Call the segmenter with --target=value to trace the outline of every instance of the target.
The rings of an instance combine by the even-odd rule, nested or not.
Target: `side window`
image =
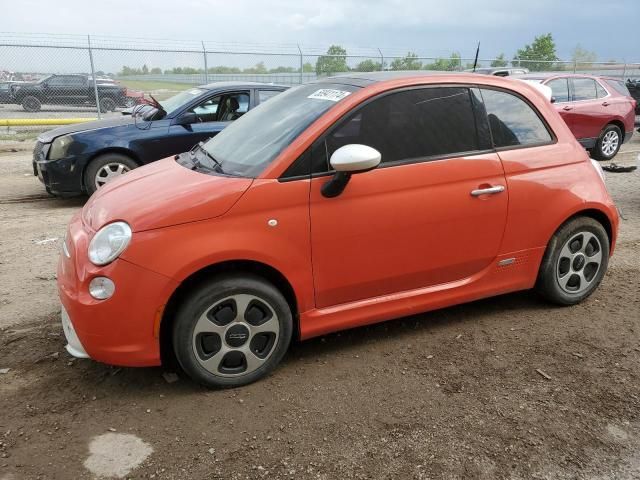
[[[585,78],[572,78],[573,90],[573,100],[576,101],[587,100],[591,100],[597,98],[596,89],[596,83],[593,79]]]
[[[222,96],[218,95],[207,99],[191,109],[190,111],[196,114],[200,122],[211,122],[217,120],[217,115],[220,103]]]
[[[60,76],[55,76],[48,80],[47,79],[47,84],[51,86],[58,86],[65,85],[67,84],[66,79],[66,77]]]
[[[622,95],[627,96],[631,96],[629,89],[627,85],[631,85],[629,84],[625,84],[624,81],[614,80],[608,80],[609,85],[611,85],[616,91]]]
[[[475,118],[469,89],[458,87],[436,87],[403,91],[386,95],[373,101],[359,109],[347,118],[326,137],[326,152],[324,160],[322,148],[312,150],[314,173],[321,165],[325,165],[333,152],[342,146],[354,143],[368,145],[380,151],[383,164],[404,160],[425,158],[479,150]]]
[[[258,103],[260,104],[282,92],[275,90],[259,90],[258,93]]]
[[[602,98],[607,96],[609,94],[608,93],[604,87],[598,82],[596,80],[596,90],[597,98]]]
[[[557,102],[569,102],[569,97],[568,82],[566,78],[560,78],[549,81],[546,85],[552,89],[552,97],[554,97]]]
[[[189,110],[194,113],[198,116],[200,122],[227,121],[232,121],[238,118],[248,110],[249,100],[249,95],[247,91],[242,93],[224,94],[211,97],[203,101]]]
[[[218,116],[218,121],[232,121],[237,119],[249,110],[249,92],[243,92],[224,95]]]
[[[551,135],[537,113],[523,100],[515,95],[502,91],[483,89],[482,93],[495,148],[515,146],[537,145],[552,142]]]

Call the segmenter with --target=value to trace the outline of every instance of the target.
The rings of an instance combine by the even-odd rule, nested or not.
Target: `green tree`
[[[142,68],[142,74],[148,74],[149,72],[149,70],[146,64],[144,64]]]
[[[152,74],[161,74],[162,72],[161,68],[155,67],[150,70],[151,75]]]
[[[319,75],[330,75],[336,73],[349,71],[346,61],[347,50],[338,45],[331,45],[327,51],[326,55],[323,55],[318,58],[316,64],[316,73]]]
[[[359,72],[367,72],[378,71],[382,70],[382,64],[371,59],[367,59],[360,62],[356,65],[355,70]]]
[[[506,67],[508,66],[508,62],[505,57],[504,53],[502,53],[496,57],[491,63],[491,67]]]
[[[595,52],[587,50],[583,48],[578,43],[572,52],[572,60],[577,68],[590,68],[595,61],[597,60],[597,56]]]
[[[458,70],[462,68],[460,54],[456,52],[453,52],[448,59],[442,58],[438,58],[433,62],[425,65],[422,67],[426,70],[441,71],[451,71]]]
[[[528,68],[532,71],[541,71],[554,69],[554,62],[559,60],[556,53],[556,46],[551,33],[535,37],[533,42],[518,50],[516,55],[512,64]]]
[[[422,62],[417,59],[418,57],[416,53],[412,52],[408,52],[407,55],[401,58],[397,58],[392,61],[390,65],[391,70],[418,70],[422,69]]]
[[[314,72],[314,68],[312,64],[308,62],[307,62],[303,64],[303,66],[302,71],[305,73],[310,73]]]

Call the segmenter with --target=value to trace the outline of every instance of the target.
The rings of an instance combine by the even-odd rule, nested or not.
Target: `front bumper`
[[[47,160],[48,153],[51,145],[50,143],[45,143],[37,142],[36,146],[34,150],[32,163],[34,175],[44,184],[49,193],[62,196],[68,196],[83,194],[82,172],[84,163],[82,158],[76,157],[70,157],[57,160]]]
[[[67,236],[69,258],[62,252],[58,264],[57,279],[59,295],[63,308],[63,315],[69,316],[69,334],[65,328],[70,354],[77,356],[78,352],[103,363],[122,366],[160,366],[160,349],[157,326],[168,298],[179,284],[171,279],[121,259],[102,267],[93,266],[87,258],[87,249],[92,233],[85,230],[78,212],[72,219]],[[117,287],[114,295],[106,300],[97,300],[90,296],[88,289],[89,282],[96,276],[105,276],[111,278]]]
[[[66,349],[69,354],[77,358],[89,358],[89,357],[77,335],[66,309],[62,305],[61,318],[63,329],[67,342]]]

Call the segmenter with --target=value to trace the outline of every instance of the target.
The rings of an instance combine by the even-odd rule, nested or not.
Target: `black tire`
[[[28,95],[22,99],[22,106],[25,111],[32,112],[37,112],[41,110],[41,102],[37,97]]]
[[[603,161],[610,160],[616,156],[623,142],[623,134],[618,126],[609,123],[603,130],[598,138],[594,147],[591,151],[592,156],[597,160]],[[617,139],[615,148],[611,151],[607,143],[611,136]]]
[[[93,159],[85,169],[83,181],[85,190],[90,197],[99,187],[96,183],[96,178],[102,169],[110,165],[122,165],[124,171],[131,171],[139,166],[133,159],[125,155],[117,153],[106,153]]]
[[[117,105],[116,104],[115,100],[109,97],[105,97],[100,99],[100,112],[102,113],[106,113],[111,111],[115,111]]]
[[[288,348],[291,340],[293,327],[292,312],[283,295],[272,285],[260,277],[249,274],[245,275],[219,276],[202,284],[188,295],[178,309],[172,331],[172,342],[176,358],[181,367],[193,380],[207,387],[235,387],[248,384],[265,377],[280,363]],[[239,346],[233,346],[227,343],[230,327],[243,328],[249,325],[245,314],[239,321],[238,304],[229,299],[239,298],[244,295],[255,297],[266,304],[275,314],[274,322],[279,329],[265,357],[254,370],[243,373],[242,361],[248,371],[248,360],[244,353],[239,353],[241,347],[253,350],[254,335],[247,328],[244,343]],[[209,334],[217,337],[218,351],[205,352],[197,348],[199,337],[194,337],[194,331],[199,319],[207,313],[206,320],[211,321],[214,309],[225,304],[220,301],[226,302],[231,301],[236,308],[228,322],[214,328],[226,329],[223,334]],[[235,373],[232,369],[230,373],[237,376],[227,376],[221,371],[228,354],[222,353],[222,346],[227,350],[237,350],[229,353],[241,355],[241,365]],[[223,359],[216,361],[216,373],[206,369],[200,362],[204,361],[203,357],[211,359],[217,355]]]
[[[548,301],[561,305],[573,305],[581,302],[593,293],[599,285],[607,270],[610,248],[608,235],[603,226],[597,221],[588,217],[577,217],[567,222],[556,231],[548,245],[542,261],[536,286],[537,291]],[[564,246],[572,250],[571,244],[577,245],[582,236],[582,243],[586,238],[595,237],[598,241],[590,240],[591,245],[585,245],[586,252],[583,256],[583,264],[576,259],[568,260],[564,255],[563,250]],[[564,289],[561,285],[561,279],[566,278],[570,281],[576,265],[585,278],[584,290],[568,285]],[[589,259],[597,257],[595,244],[598,244],[601,259],[597,270],[593,271],[593,264]],[[578,284],[583,284],[578,270],[577,275]],[[580,255],[582,251],[575,251],[576,257]],[[589,247],[591,247],[591,257],[589,253]],[[563,275],[563,270],[568,272]]]

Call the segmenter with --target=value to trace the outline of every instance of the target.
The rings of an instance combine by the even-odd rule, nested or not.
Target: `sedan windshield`
[[[256,107],[227,127],[220,133],[205,143],[203,147],[221,166],[222,170],[228,174],[250,177],[256,177],[294,140],[312,123],[338,102],[359,88],[351,85],[322,83],[313,83],[293,88]]]

